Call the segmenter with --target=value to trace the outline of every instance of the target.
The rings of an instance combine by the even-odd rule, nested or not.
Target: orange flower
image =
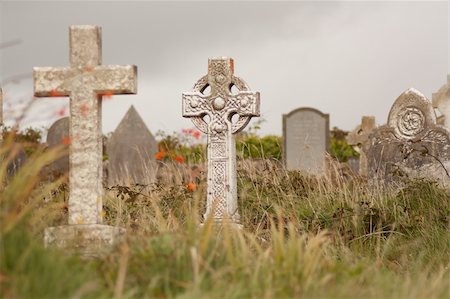
[[[197,185],[195,183],[189,182],[186,187],[187,187],[187,189],[191,192],[193,192],[197,190]]]
[[[69,145],[71,144],[71,140],[70,136],[64,136],[61,141],[62,144],[65,145]]]
[[[60,97],[64,96],[64,94],[54,89],[52,91],[51,89],[49,96],[52,97]]]
[[[181,164],[185,163],[184,162],[184,158],[182,156],[178,155],[179,156],[175,156],[174,159],[176,161]]]
[[[161,151],[155,154],[156,161],[157,160],[161,160],[166,156],[166,152],[165,151]]]

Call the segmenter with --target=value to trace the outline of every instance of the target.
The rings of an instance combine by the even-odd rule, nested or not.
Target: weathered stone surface
[[[387,124],[376,129],[370,135],[370,145],[367,153],[368,159],[368,174],[371,179],[382,179],[386,184],[401,183],[405,177],[421,177],[438,180],[442,185],[450,187],[450,178],[447,173],[450,169],[450,130],[444,127],[436,125],[436,116],[430,101],[423,95],[415,89],[409,89],[397,98],[390,111]]]
[[[346,139],[349,145],[351,145],[359,152],[360,156],[359,163],[360,163],[359,168],[359,174],[367,177],[367,157],[366,153],[368,149],[369,143],[369,135],[376,127],[375,116],[363,116],[362,119],[361,124],[357,126],[354,130],[350,132]]]
[[[157,152],[157,142],[134,107],[131,106],[107,143],[108,165],[108,186],[137,184],[148,185],[155,182],[157,167],[155,156]]]
[[[444,126],[450,129],[450,75],[447,75],[447,84],[443,85],[439,90],[437,93],[433,93],[432,98],[433,107],[437,108],[441,113],[444,118]]]
[[[70,117],[64,117],[54,122],[50,127],[47,134],[47,144],[50,149],[57,146],[62,146],[69,147],[70,135],[69,131],[70,121]],[[61,174],[68,173],[69,169],[69,155],[62,157],[55,161],[49,166],[49,170],[54,173]]]
[[[76,253],[81,253],[84,257],[91,258],[95,258],[104,253],[115,244],[123,240],[126,232],[124,228],[98,224],[87,224],[83,225],[69,225],[47,228],[44,233],[44,241],[47,246],[53,246],[61,248],[66,248]]]
[[[183,93],[183,117],[188,117],[201,132],[207,134],[208,179],[207,194],[207,206],[204,218],[212,217],[215,222],[220,222],[224,219],[236,224],[240,222],[237,202],[235,138],[234,134],[244,129],[252,117],[259,116],[260,106],[259,92],[250,91],[248,85],[241,79],[233,75],[234,71],[233,59],[227,58],[211,58],[208,63],[208,74],[197,81],[192,91]],[[239,90],[235,95],[231,91],[233,85]],[[232,121],[233,114],[238,116],[237,121]],[[211,90],[210,94],[205,93],[208,86]],[[205,116],[209,116],[209,121],[205,121]]]
[[[354,157],[350,157],[347,162],[348,165],[353,174],[359,174],[360,172],[360,167],[361,161],[360,163],[360,158]]]
[[[59,96],[70,96],[70,140],[69,159],[70,163],[69,172],[69,224],[102,224],[102,198],[103,192],[102,179],[103,169],[102,156],[101,107],[103,95],[108,96],[119,94],[136,93],[137,80],[136,67],[131,65],[123,66],[116,65],[106,66],[101,65],[101,28],[96,26],[70,26],[70,67],[41,67],[33,69],[34,85],[34,95],[40,97]]]
[[[326,167],[326,156],[329,146],[329,114],[325,114],[318,110],[313,108],[298,108],[283,116],[283,160],[285,165],[288,170],[299,170],[316,175],[321,175],[325,173]]]

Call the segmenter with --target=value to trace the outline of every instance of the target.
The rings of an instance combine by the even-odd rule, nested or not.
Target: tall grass
[[[4,298],[301,298],[449,298],[449,194],[433,182],[418,180],[401,189],[369,188],[365,180],[358,177],[344,177],[339,172],[324,178],[311,177],[284,170],[278,162],[270,160],[253,161],[244,159],[238,163],[239,206],[244,229],[240,230],[225,225],[219,227],[202,218],[206,194],[206,178],[202,179],[196,191],[189,191],[182,180],[178,183],[165,181],[149,186],[143,191],[142,186],[120,187],[107,190],[104,201],[106,223],[127,227],[127,240],[120,244],[108,255],[96,260],[87,261],[55,249],[43,249],[42,228],[67,223],[65,196],[60,185],[64,179],[50,183],[42,176],[42,168],[59,155],[58,151],[37,153],[14,178],[6,178],[4,169],[12,144],[3,153],[4,160],[0,166],[0,177],[4,183],[0,193],[1,215],[0,291]],[[184,177],[177,167],[177,177]]]

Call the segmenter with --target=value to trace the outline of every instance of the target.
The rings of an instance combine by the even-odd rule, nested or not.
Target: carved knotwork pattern
[[[435,143],[439,143],[450,146],[450,139],[448,134],[446,134],[446,132],[435,130],[430,130],[422,137],[422,141],[427,142]]]
[[[425,129],[425,116],[422,111],[415,107],[408,107],[399,113],[397,121],[398,130],[400,134],[407,137],[411,137],[415,136],[420,133]]]
[[[212,156],[214,158],[219,158],[226,157],[226,143],[222,142],[219,143],[215,142],[211,144]]]
[[[212,188],[213,200],[213,204],[215,208],[214,217],[219,218],[223,217],[223,212],[226,211],[226,182],[225,178],[226,174],[226,162],[222,161],[218,161],[213,163],[213,184]]]
[[[244,129],[251,119],[251,117],[259,115],[259,103],[257,100],[257,94],[253,92],[249,92],[249,87],[243,80],[229,73],[225,61],[212,61],[213,67],[209,69],[210,74],[201,78],[195,84],[192,92],[184,93],[183,98],[184,103],[183,116],[190,117],[195,126],[201,131],[210,135],[213,140],[216,135],[222,135],[223,130],[228,130],[227,122],[229,122],[228,117],[234,114],[238,114],[239,118],[236,122],[231,124],[231,133],[234,134]],[[225,102],[225,108],[217,110],[214,107],[214,102],[218,97],[222,97]],[[236,95],[232,95],[229,89],[227,77],[231,77],[231,84],[237,87],[240,92]],[[203,95],[201,91],[205,89],[208,85],[214,85],[210,88],[216,92],[208,96]],[[211,120],[209,124],[203,120],[204,115],[209,115]],[[208,82],[208,75],[213,80],[215,82]],[[211,130],[206,129],[210,126]],[[221,136],[217,137],[221,139]]]

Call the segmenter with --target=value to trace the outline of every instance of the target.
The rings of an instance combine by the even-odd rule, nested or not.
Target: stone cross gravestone
[[[101,66],[101,28],[97,26],[70,26],[70,67],[41,67],[33,69],[34,85],[34,95],[40,97],[59,96],[70,96],[70,116],[69,181],[68,226],[47,228],[45,232],[45,243],[60,246],[64,246],[76,237],[78,246],[86,246],[86,250],[98,248],[112,243],[125,232],[123,228],[101,225],[103,216],[102,205],[103,188],[102,183],[103,166],[102,161],[102,147],[101,114],[102,95],[123,94],[136,93],[137,70],[136,66],[129,65],[123,66],[117,65]]]
[[[285,166],[289,170],[299,170],[316,175],[321,175],[325,173],[326,167],[326,154],[328,150],[330,133],[329,128],[329,114],[325,114],[318,110],[313,108],[298,108],[283,116],[283,159]]]
[[[50,149],[57,146],[64,146],[68,147],[70,142],[69,128],[70,124],[70,117],[63,117],[52,124],[49,129],[47,135],[47,144]],[[62,157],[55,161],[49,166],[49,170],[54,173],[61,174],[68,173],[69,169],[69,155]]]
[[[108,186],[119,185],[125,185],[136,184],[147,185],[155,183],[157,166],[155,156],[157,152],[157,142],[134,107],[131,106],[107,143],[108,165]]]
[[[182,107],[183,117],[191,118],[192,122],[199,130],[207,135],[207,155],[208,161],[207,184],[207,206],[204,218],[212,217],[215,223],[226,220],[239,225],[240,219],[238,209],[237,198],[235,134],[244,129],[252,117],[259,116],[259,92],[250,91],[248,85],[241,79],[234,75],[234,66],[232,58],[211,58],[208,63],[208,74],[197,81],[192,92],[183,92]],[[232,93],[233,86],[237,88],[238,92]],[[206,93],[209,86],[211,93]],[[232,119],[235,114],[237,119]]]
[[[432,98],[432,102],[434,107],[438,109],[440,111],[444,118],[444,126],[450,129],[450,75],[447,75],[447,84],[443,85],[439,90],[437,93],[433,93]]]
[[[369,145],[369,135],[376,127],[375,116],[363,116],[362,119],[361,124],[357,126],[354,130],[349,133],[346,139],[349,145],[354,146],[358,151],[360,155],[359,162],[359,171],[360,175],[367,176],[367,155],[366,157],[367,148]]]
[[[450,187],[450,178],[447,174],[450,170],[450,130],[444,127],[436,125],[436,116],[430,101],[422,94],[414,89],[409,89],[398,97],[391,109],[388,118],[387,124],[376,129],[369,136],[370,142],[367,154],[368,160],[368,176],[372,179],[380,179],[387,184],[396,183],[402,183],[403,178],[422,177],[439,181],[445,186]]]

